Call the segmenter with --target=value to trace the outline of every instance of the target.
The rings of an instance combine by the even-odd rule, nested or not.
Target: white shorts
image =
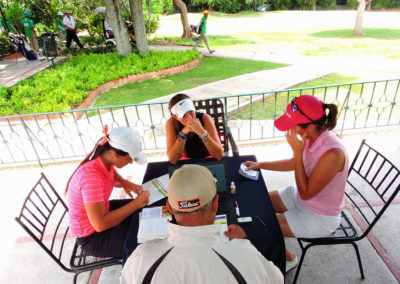
[[[341,215],[335,216],[320,215],[315,213],[303,206],[303,204],[299,202],[297,195],[297,188],[294,186],[289,186],[285,188],[278,190],[279,195],[287,210],[284,214],[291,230],[296,238],[317,238],[330,236],[340,224],[341,219]]]

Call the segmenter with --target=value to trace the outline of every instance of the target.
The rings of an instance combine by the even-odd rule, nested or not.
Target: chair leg
[[[78,275],[82,272],[77,272],[77,274],[76,272],[74,276],[73,283],[76,284],[77,282]]]
[[[357,244],[353,242],[350,244],[352,244],[356,252],[357,257],[359,266],[360,273],[361,275],[361,279],[365,279],[365,278],[362,265],[361,259]]]
[[[302,252],[299,263],[296,270],[295,276],[293,282],[293,284],[295,284],[299,275],[301,269],[302,263],[303,263],[306,252],[306,251],[309,250],[307,249],[313,245],[309,244],[305,247],[303,247],[302,243],[298,240],[299,243],[302,250]]]

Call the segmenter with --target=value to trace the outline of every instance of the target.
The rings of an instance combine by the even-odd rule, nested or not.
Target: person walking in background
[[[67,29],[66,32],[67,43],[66,45],[69,50],[72,40],[73,39],[82,50],[83,46],[79,40],[78,36],[77,35],[77,30],[74,19],[73,18],[71,15],[71,11],[70,10],[66,10],[65,12],[65,16],[63,19],[63,23],[66,29]]]
[[[212,50],[209,45],[207,35],[206,36],[207,28],[206,29],[207,24],[208,12],[206,9],[203,13],[204,16],[202,18],[199,24],[199,29],[198,29],[200,33],[200,37],[195,44],[193,48],[194,50],[198,47],[202,40],[205,44],[208,49],[210,54],[211,54],[216,51],[214,50]]]
[[[66,39],[66,29],[63,22],[64,14],[60,11],[59,13],[58,11],[58,16],[56,21],[58,32],[59,42],[58,40],[57,49],[60,50],[61,50],[61,46],[62,42]]]
[[[10,21],[6,16],[6,14],[3,10],[2,12],[2,16],[0,20],[0,24],[4,29],[7,33],[10,32],[15,34],[16,33],[14,28]]]
[[[34,23],[29,17],[30,16],[28,12],[25,12],[24,15],[25,16],[24,20],[21,21],[23,28],[24,26],[25,35],[28,40],[30,45],[35,52],[37,53],[39,50],[39,46]]]

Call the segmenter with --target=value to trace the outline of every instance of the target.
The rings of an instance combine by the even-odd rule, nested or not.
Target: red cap
[[[274,122],[276,128],[281,131],[286,131],[294,127],[299,124],[305,124],[310,123],[319,119],[325,114],[323,107],[323,102],[317,98],[313,96],[309,95],[302,95],[298,97],[293,99],[291,103],[287,107],[285,113]]]

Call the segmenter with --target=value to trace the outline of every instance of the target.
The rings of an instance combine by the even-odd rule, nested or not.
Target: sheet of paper
[[[151,180],[147,182],[142,185],[144,190],[149,190],[150,194],[149,201],[149,205],[150,205],[159,200],[167,196],[168,190],[169,174],[166,174],[162,176]]]
[[[224,232],[228,230],[227,219],[226,215],[224,214],[220,215],[216,215],[214,222],[214,224],[220,224],[220,230],[219,235],[221,240],[228,241],[229,241],[229,238],[226,236],[225,236]]]
[[[161,218],[162,216],[162,206],[158,206],[156,207],[144,208],[142,211],[142,219],[157,218]]]
[[[257,173],[258,175],[257,171],[253,170],[247,170],[246,171],[247,167],[243,162],[240,166],[240,168],[243,172],[244,173],[247,175],[254,177],[257,177]]]
[[[153,219],[142,219],[140,223],[138,234],[138,239],[151,240],[151,239],[162,238],[166,238],[168,237],[167,224],[167,218],[157,218]]]

